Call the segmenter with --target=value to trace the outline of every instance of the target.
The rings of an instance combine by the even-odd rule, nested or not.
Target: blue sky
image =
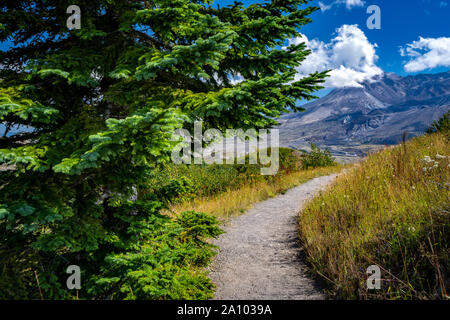
[[[342,65],[347,66],[338,76],[336,81],[329,83],[330,87],[337,83],[353,83],[347,76],[357,81],[380,71],[396,73],[402,75],[407,75],[421,73],[434,73],[448,71],[450,66],[450,0],[315,0],[310,3],[323,8],[311,16],[314,22],[299,30],[307,38],[318,66],[325,64],[331,68],[338,68]],[[376,5],[380,7],[381,13],[381,29],[368,30],[366,22],[370,15],[365,12],[370,5]],[[299,70],[301,75],[313,70],[315,63],[307,62],[309,66]],[[233,0],[216,0],[215,4],[226,5],[233,4]],[[243,4],[247,5],[262,1],[250,0],[243,0]],[[358,57],[351,57],[357,51],[364,52]],[[298,38],[297,42],[303,42],[306,38]]]
[[[385,71],[406,75],[403,65],[405,60],[399,55],[399,48],[420,39],[418,37],[430,38],[450,37],[450,1],[430,0],[367,0],[364,6],[348,8],[344,5],[335,6],[325,12],[319,11],[312,15],[314,22],[300,31],[310,38],[318,38],[323,41],[327,42],[332,38],[336,28],[344,24],[357,24],[367,37],[369,42],[379,45],[375,52],[379,57],[377,65]],[[381,30],[369,30],[366,25],[366,20],[370,15],[366,13],[367,7],[373,4],[378,5],[381,10]],[[441,67],[434,70],[425,70],[437,72],[450,69]],[[323,0],[322,3],[328,4],[334,1]]]

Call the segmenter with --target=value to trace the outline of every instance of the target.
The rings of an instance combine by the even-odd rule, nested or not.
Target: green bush
[[[305,153],[302,158],[303,169],[332,166],[335,165],[335,161],[331,154],[330,150],[327,148],[324,150],[322,150],[313,143],[311,143],[311,150],[309,153]]]
[[[442,116],[439,120],[433,122],[429,129],[428,127],[427,133],[436,133],[434,132],[448,133],[450,130],[450,112],[448,112]]]
[[[222,232],[218,227],[218,221],[214,217],[192,211],[183,213],[175,219],[160,215],[153,216],[148,222],[148,234],[143,235],[145,244],[137,251],[132,244],[127,252],[106,257],[106,263],[99,274],[90,280],[90,287],[93,295],[106,298],[125,299],[209,299],[213,297],[213,286],[205,271],[200,268],[206,266],[215,253],[214,246],[205,241],[205,239],[218,237]],[[109,292],[116,292],[113,297],[105,296]]]
[[[128,240],[116,244],[127,250],[116,253],[107,253],[101,261],[90,260],[84,262],[79,260],[80,265],[87,265],[86,262],[92,263],[88,269],[82,269],[82,289],[79,293],[79,299],[89,299],[93,297],[100,299],[209,299],[213,297],[213,285],[203,270],[215,253],[215,247],[207,242],[207,238],[215,238],[222,233],[218,226],[217,218],[205,214],[194,212],[185,212],[175,219],[163,215],[155,214],[149,216],[143,221],[130,227]],[[58,299],[71,298],[70,293],[63,285],[68,275],[63,272],[69,264],[68,256],[64,257],[62,251],[59,256],[51,254],[35,256],[32,250],[18,254],[3,248],[0,252],[2,259],[0,263],[0,299],[39,299],[41,289],[43,299]],[[28,269],[39,270],[38,266],[41,262],[50,263],[50,260],[57,270],[63,270],[57,275],[42,269],[35,274]],[[69,260],[76,261],[76,255]],[[146,211],[141,207],[141,214]],[[20,264],[26,261],[26,265]]]

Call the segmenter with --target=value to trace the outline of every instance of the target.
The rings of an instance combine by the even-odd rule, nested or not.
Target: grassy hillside
[[[443,298],[448,297],[450,265],[449,253],[450,231],[449,177],[450,169],[450,149],[448,132],[427,135],[413,139],[405,144],[390,148],[370,156],[363,162],[339,177],[331,187],[312,201],[300,215],[299,220],[300,236],[304,244],[306,253],[314,272],[327,282],[330,296],[337,298],[382,299],[412,299]],[[367,290],[366,281],[366,268],[376,263],[382,270],[382,290]]]

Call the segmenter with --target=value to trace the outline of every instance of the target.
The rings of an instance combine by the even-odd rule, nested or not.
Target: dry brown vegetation
[[[381,299],[411,299],[448,298],[450,262],[449,256],[450,228],[449,180],[450,166],[450,149],[448,133],[437,133],[416,138],[406,143],[370,156],[363,162],[339,177],[330,188],[310,202],[299,218],[300,235],[313,271],[328,283],[330,296],[338,298]],[[366,268],[371,265],[378,265],[382,271],[382,290],[367,290],[366,281]]]

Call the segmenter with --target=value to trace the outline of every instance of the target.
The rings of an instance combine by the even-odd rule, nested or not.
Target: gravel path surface
[[[246,299],[250,300],[257,299],[275,300],[282,299],[291,300],[314,299],[324,299],[324,295],[307,273],[305,264],[300,257],[300,249],[298,245],[297,215],[305,200],[309,199],[333,180],[336,175],[331,175],[313,179],[306,183],[292,189],[281,195],[256,204],[245,214],[233,219],[223,229],[227,232],[214,242],[220,248],[219,252],[210,268],[210,277],[217,287],[215,298],[220,300],[231,299],[241,300]]]

